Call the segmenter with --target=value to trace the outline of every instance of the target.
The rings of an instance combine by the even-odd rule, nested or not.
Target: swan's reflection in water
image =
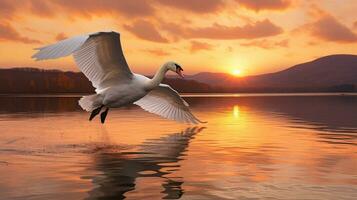
[[[196,134],[202,131],[205,127],[192,127],[178,133],[169,134],[169,135],[155,139],[146,140],[145,142],[138,146],[137,151],[112,153],[104,152],[95,154],[95,170],[102,172],[102,176],[97,176],[92,179],[93,183],[97,186],[89,192],[89,199],[125,199],[125,192],[135,190],[137,178],[146,177],[158,177],[162,179],[161,185],[164,196],[163,199],[177,199],[181,197],[184,192],[182,188],[183,181],[183,177],[171,177],[170,174],[178,170],[180,166],[179,162],[184,155],[190,142]]]

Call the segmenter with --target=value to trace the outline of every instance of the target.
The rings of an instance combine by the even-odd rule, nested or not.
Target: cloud
[[[216,24],[212,25],[214,26],[199,28],[191,28],[184,30],[180,30],[181,34],[188,38],[196,38],[219,39],[225,40],[238,39],[247,39],[260,38],[278,35],[283,32],[282,28],[274,24],[266,18],[265,20],[247,24],[243,26],[227,26]]]
[[[284,40],[283,40],[275,42],[273,43],[277,46],[284,47],[289,47],[289,41],[290,40],[286,39]]]
[[[291,0],[236,0],[240,5],[248,9],[249,9],[253,10],[257,12],[261,10],[282,10],[286,9],[290,7],[292,3]]]
[[[31,0],[26,2],[29,4],[27,5],[31,11],[31,13],[42,17],[49,17],[54,15],[53,9],[51,5],[50,1],[45,1]]]
[[[158,2],[162,5],[171,7],[177,9],[186,10],[191,12],[200,13],[209,13],[218,11],[218,10],[224,6],[224,2],[221,0],[158,0]]]
[[[196,51],[207,50],[211,50],[213,47],[213,45],[207,43],[196,41],[191,41],[190,52],[193,53],[198,52]]]
[[[287,39],[279,41],[273,41],[265,39],[261,40],[255,40],[240,44],[241,46],[252,47],[256,47],[266,49],[272,49],[278,47],[288,47],[289,45],[289,40]]]
[[[0,16],[8,20],[14,18],[14,17],[17,13],[22,14],[25,12],[35,15],[43,17],[53,16],[55,12],[53,12],[53,4],[49,1],[30,0],[26,1],[5,0],[1,0],[0,3]]]
[[[159,56],[167,56],[171,54],[166,51],[161,50],[163,49],[146,49],[148,50],[144,50],[147,52],[154,55]]]
[[[311,4],[307,13],[311,17],[311,21],[295,29],[293,32],[298,33],[303,33],[308,34],[314,37],[323,41],[328,41],[340,43],[348,43],[357,41],[357,34],[353,32],[350,28],[343,24],[336,18],[328,12],[322,9],[316,4]],[[315,45],[318,43],[315,41],[310,41],[307,45]]]
[[[56,15],[57,13],[66,14],[71,17],[76,16],[89,17],[101,15],[114,15],[128,17],[128,18],[135,17],[141,17],[152,16],[155,14],[155,10],[150,0],[100,0],[102,1],[94,0],[55,0],[47,1],[37,0],[21,1],[21,2],[13,0],[0,0],[0,15],[7,18],[11,18],[18,13],[25,13],[31,14],[42,17],[45,16],[47,17]]]
[[[128,17],[137,17],[150,16],[154,14],[154,9],[148,0],[124,0],[120,1],[116,0],[100,0],[102,1],[94,0],[54,0],[53,3],[62,8],[73,13],[75,13],[87,16],[98,15],[113,14],[122,15]]]
[[[60,33],[56,35],[55,40],[58,41],[63,40],[69,37],[64,33]]]
[[[0,17],[7,19],[5,18],[11,18],[16,9],[16,5],[15,5],[13,0],[1,0],[0,3]]]
[[[353,24],[353,28],[356,29],[357,27],[357,22],[356,20]]]
[[[155,42],[167,43],[169,41],[161,35],[157,30],[153,24],[146,20],[139,20],[130,25],[124,25],[124,28],[139,38],[142,39]]]
[[[355,33],[346,26],[338,21],[337,19],[330,15],[325,15],[316,21],[310,24],[305,25],[305,26],[308,30],[312,36],[319,38],[326,41],[343,42],[341,43],[355,42],[357,41],[357,37],[356,33]]]
[[[21,36],[10,24],[6,23],[0,23],[0,41],[13,41],[25,43],[30,44],[37,44],[42,43],[38,40],[32,39],[27,37]]]
[[[185,27],[175,23],[169,22],[163,22],[165,21],[161,22],[159,28],[164,31],[170,33],[170,39],[174,40],[172,41],[177,41],[182,38],[184,38],[184,32]]]

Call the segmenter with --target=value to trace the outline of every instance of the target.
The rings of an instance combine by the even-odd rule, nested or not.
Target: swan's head
[[[174,62],[168,62],[164,65],[166,65],[167,69],[176,73],[182,78],[184,77],[183,73],[181,72],[183,71],[182,67],[178,64]]]

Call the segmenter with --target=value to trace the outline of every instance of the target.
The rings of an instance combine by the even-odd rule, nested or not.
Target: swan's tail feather
[[[82,109],[87,111],[90,112],[97,108],[101,106],[101,101],[102,99],[100,95],[98,94],[92,94],[94,95],[83,96],[78,102]]]

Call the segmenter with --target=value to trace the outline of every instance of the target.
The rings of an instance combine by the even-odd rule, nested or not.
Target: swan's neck
[[[167,65],[163,65],[156,73],[152,79],[151,78],[149,82],[148,83],[148,89],[150,90],[158,86],[159,86],[159,85],[162,81],[164,79],[165,75],[168,70],[169,69],[165,66]]]

